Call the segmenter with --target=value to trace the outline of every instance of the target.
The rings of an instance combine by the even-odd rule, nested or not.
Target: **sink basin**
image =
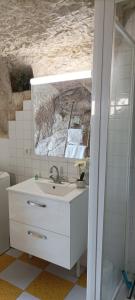
[[[65,196],[71,192],[74,188],[75,187],[70,184],[65,183],[59,184],[54,183],[47,181],[49,182],[42,181],[44,182],[40,181],[37,181],[36,183],[40,189],[44,194],[49,194],[59,196]]]
[[[45,199],[49,199],[49,198],[54,200],[61,201],[69,202],[76,198],[77,197],[82,195],[86,190],[87,193],[87,188],[83,189],[78,189],[74,183],[70,184],[72,183],[65,182],[60,184],[58,183],[54,183],[48,179],[39,178],[38,180],[35,180],[35,178],[32,178],[27,180],[9,188],[8,189],[9,191],[18,192],[29,195],[37,196],[38,197],[42,197]]]

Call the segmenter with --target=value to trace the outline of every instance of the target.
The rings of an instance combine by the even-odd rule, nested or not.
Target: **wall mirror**
[[[70,158],[81,159],[85,157],[89,157],[90,133],[91,100],[91,74],[88,70],[83,72],[70,73],[59,75],[31,79],[31,83],[33,107],[34,135],[34,151],[36,155],[61,157]]]

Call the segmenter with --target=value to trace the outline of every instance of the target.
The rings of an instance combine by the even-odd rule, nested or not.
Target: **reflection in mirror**
[[[89,148],[90,131],[91,101],[91,79],[90,72],[81,72],[76,73],[71,73],[59,76],[50,76],[42,78],[36,78],[31,80],[32,90],[33,109],[34,121],[34,142],[35,154],[39,155],[52,156],[81,159],[89,156],[90,149]]]

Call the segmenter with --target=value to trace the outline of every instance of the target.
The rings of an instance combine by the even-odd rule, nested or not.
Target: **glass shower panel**
[[[127,211],[127,205],[129,197],[129,183],[131,147],[131,136],[132,104],[133,100],[132,93],[133,57],[134,49],[132,45],[119,29],[119,26],[115,26],[114,33],[112,67],[110,101],[110,110],[108,124],[108,136],[107,153],[106,174],[105,197],[104,226],[103,249],[102,290],[102,300],[107,300],[112,298],[113,294],[121,279],[121,272],[124,267],[125,269],[125,251],[126,233]]]

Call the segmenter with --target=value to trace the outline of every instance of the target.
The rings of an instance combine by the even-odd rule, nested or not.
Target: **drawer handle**
[[[46,240],[47,238],[47,236],[37,233],[33,231],[28,231],[28,233],[27,231],[28,235],[36,237],[40,239],[42,239]]]
[[[44,204],[42,204],[28,200],[27,203],[28,205],[32,206],[36,206],[42,208],[46,208],[46,205]]]

